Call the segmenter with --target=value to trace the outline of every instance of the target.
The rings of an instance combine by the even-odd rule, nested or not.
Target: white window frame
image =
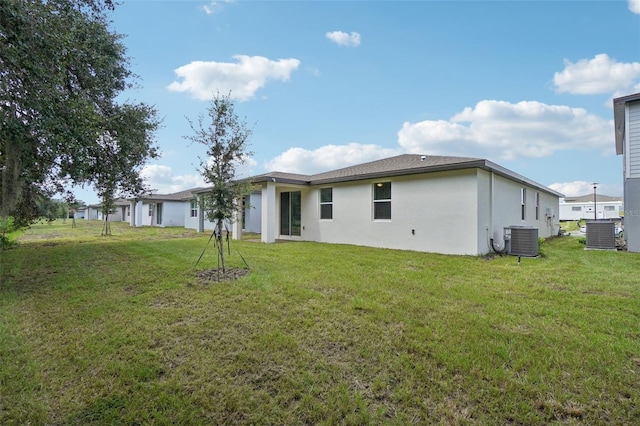
[[[191,199],[193,200],[190,200],[190,217],[198,217],[198,209],[197,202],[195,199]]]
[[[333,187],[328,187],[326,188],[320,188],[319,195],[320,199],[319,202],[320,210],[319,214],[320,220],[332,220],[333,218]],[[322,201],[322,192],[327,190],[331,191],[330,192],[330,201]],[[322,216],[323,214],[322,210],[323,206],[330,206],[330,217],[324,217]]]
[[[391,220],[392,216],[392,185],[391,181],[384,181],[380,182],[375,182],[372,187],[373,209],[372,215],[374,220]],[[389,204],[389,217],[382,217],[380,218],[376,217],[376,204]],[[389,190],[390,198],[386,199],[376,199],[376,187],[381,188],[385,185],[389,185]]]

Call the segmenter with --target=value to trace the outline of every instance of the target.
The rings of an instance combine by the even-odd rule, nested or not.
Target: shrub
[[[16,231],[17,229],[15,225],[15,221],[13,217],[10,216],[5,218],[0,218],[0,249],[5,249],[16,244],[17,243],[6,235]]]
[[[5,218],[0,218],[0,234],[4,235],[8,233],[14,232],[16,230],[14,218],[10,216]]]

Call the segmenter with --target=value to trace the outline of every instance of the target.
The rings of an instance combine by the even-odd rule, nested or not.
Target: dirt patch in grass
[[[248,274],[251,270],[243,268],[228,268],[224,271],[218,268],[214,269],[209,269],[196,271],[195,275],[200,280],[208,283],[211,282],[220,282],[231,281],[236,280]]]

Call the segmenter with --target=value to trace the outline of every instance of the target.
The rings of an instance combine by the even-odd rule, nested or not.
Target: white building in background
[[[596,194],[596,202],[594,205],[594,198],[593,194],[589,194],[575,197],[566,197],[560,200],[559,208],[560,210],[560,221],[578,221],[584,219],[588,220],[601,219],[620,219],[624,214],[624,208],[623,197],[614,197],[600,194]]]
[[[406,154],[315,175],[305,175],[277,172],[263,174],[245,179],[260,190],[260,210],[252,211],[252,220],[260,219],[261,241],[272,244],[276,239],[313,241],[464,255],[480,255],[491,252],[491,238],[502,243],[504,227],[519,226],[538,227],[540,238],[557,235],[559,228],[559,200],[562,194],[485,159],[461,157],[447,157]],[[241,238],[240,225],[233,228],[233,238]]]
[[[129,222],[131,226],[157,226],[161,227],[186,226],[186,218],[190,217],[191,207],[193,196],[192,192],[200,188],[195,188],[170,194],[153,194],[141,198],[129,199],[129,205],[126,211],[126,218]]]

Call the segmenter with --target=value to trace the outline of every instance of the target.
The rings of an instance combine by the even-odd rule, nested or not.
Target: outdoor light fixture
[[[382,187],[383,185],[383,183],[376,183],[377,188],[378,187]]]

